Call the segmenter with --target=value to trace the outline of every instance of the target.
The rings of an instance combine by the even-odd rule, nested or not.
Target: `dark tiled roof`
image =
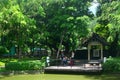
[[[97,34],[95,33],[93,33],[91,37],[84,41],[83,42],[83,46],[87,46],[90,42],[94,42],[95,41],[99,42],[105,46],[108,45],[108,42],[104,41],[106,40]]]

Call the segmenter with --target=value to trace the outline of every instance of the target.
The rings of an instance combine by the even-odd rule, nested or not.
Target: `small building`
[[[93,60],[103,60],[103,56],[104,58],[103,53],[104,46],[107,46],[109,44],[105,41],[106,40],[102,38],[102,37],[95,33],[93,33],[91,37],[90,37],[86,40],[83,42],[83,46],[86,47],[87,47],[87,49],[88,61]]]
[[[75,72],[79,72],[83,73],[87,72],[85,73],[89,72],[87,73],[92,72],[99,73],[100,71],[100,74],[102,70],[101,59],[103,62],[103,56],[104,58],[103,52],[104,46],[107,46],[108,44],[104,39],[97,34],[95,33],[93,33],[91,37],[90,37],[86,40],[84,40],[83,45],[84,49],[80,50],[76,50],[74,58],[74,65],[70,66],[71,65],[66,65],[64,66],[59,63],[60,62],[55,62],[54,61],[55,65],[51,65],[45,68],[45,71],[46,73],[49,72],[47,73],[52,72],[63,72],[61,73],[67,72],[65,73],[69,72],[73,72],[71,73]],[[82,59],[79,58],[81,57]],[[80,59],[75,59],[78,58]],[[77,52],[77,56],[76,54]]]

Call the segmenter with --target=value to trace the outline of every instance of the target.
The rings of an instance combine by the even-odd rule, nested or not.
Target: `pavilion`
[[[86,40],[83,42],[83,46],[87,47],[88,51],[88,61],[93,60],[103,60],[104,55],[103,57],[103,51],[104,47],[108,45],[109,44],[105,41],[106,40],[102,38],[102,37],[95,33],[93,33],[91,37],[90,37]]]

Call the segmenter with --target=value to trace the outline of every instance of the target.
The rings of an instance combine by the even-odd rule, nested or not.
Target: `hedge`
[[[120,58],[110,58],[104,63],[103,64],[103,71],[106,72],[120,72]]]
[[[5,64],[5,69],[8,70],[40,70],[42,68],[43,64],[43,62],[42,64],[39,60],[35,60],[33,61],[23,61],[13,62],[9,62]]]

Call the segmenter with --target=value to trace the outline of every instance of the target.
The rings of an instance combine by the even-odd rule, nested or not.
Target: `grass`
[[[0,76],[0,80],[120,80],[120,78],[119,74],[111,74],[97,75],[75,75],[61,74],[36,74],[32,75],[28,74],[30,75],[22,75],[8,76]]]

